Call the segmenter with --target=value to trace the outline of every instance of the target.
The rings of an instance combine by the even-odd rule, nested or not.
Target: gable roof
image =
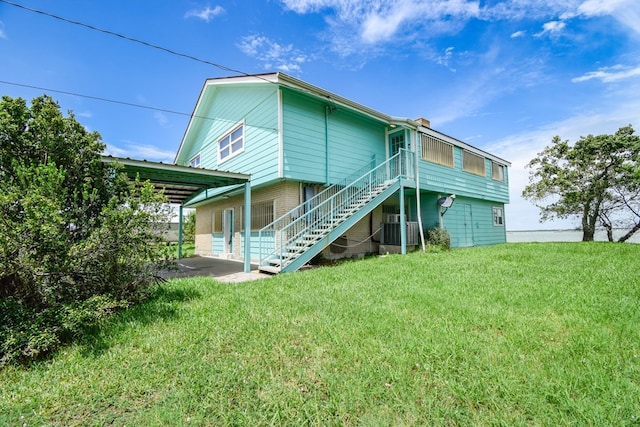
[[[216,78],[211,78],[206,80],[201,91],[173,162],[177,162],[185,146],[187,137],[192,127],[194,127],[198,121],[209,118],[198,115],[201,106],[205,104],[207,92],[210,87],[229,85],[258,84],[271,84],[297,91],[302,92],[310,96],[327,101],[334,105],[344,107],[358,112],[381,122],[391,124],[396,121],[393,117],[380,112],[298,79],[281,72]]]
[[[333,105],[340,106],[353,110],[393,127],[397,126],[408,127],[425,133],[438,134],[453,144],[501,163],[510,166],[510,162],[433,129],[425,125],[424,119],[411,120],[412,119],[388,115],[301,80],[281,72],[213,78],[207,79],[201,91],[175,157],[174,163],[178,161],[190,130],[196,120],[208,118],[196,114],[203,103],[208,87],[213,86],[240,84],[273,84],[301,92],[313,97],[327,101]]]

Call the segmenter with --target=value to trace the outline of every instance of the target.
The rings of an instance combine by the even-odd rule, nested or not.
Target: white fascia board
[[[187,134],[188,136],[194,124],[195,119],[198,118],[198,112],[204,97],[208,84],[208,79],[204,84],[201,90],[197,101],[193,111],[191,115],[187,126],[174,160],[174,164],[176,164],[180,156],[186,142]]]

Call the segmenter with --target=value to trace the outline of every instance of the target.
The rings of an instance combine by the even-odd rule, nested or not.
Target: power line
[[[4,84],[32,89],[41,90],[45,92],[50,92],[90,99],[122,105],[150,110],[172,114],[186,116],[192,118],[196,118],[214,121],[220,121],[232,123],[236,122],[228,119],[216,118],[177,111],[155,107],[123,101],[120,101],[96,96],[81,94],[73,92],[53,89],[38,86],[0,80],[0,84]],[[271,98],[271,94],[268,95],[246,112],[243,116],[247,116],[261,105]],[[264,129],[277,131],[277,129],[256,125],[252,125],[255,127]]]
[[[210,65],[222,70],[246,76],[253,76],[270,82],[270,81],[259,76],[255,76],[248,73],[206,60],[201,59],[192,55],[186,54],[148,42],[108,30],[97,27],[92,25],[66,18],[47,12],[29,7],[6,0],[0,0],[0,2],[35,13],[62,21],[68,23],[84,27],[96,31],[149,47],[177,56],[189,59],[208,65]]]
[[[185,116],[192,116],[191,114],[187,113],[154,107],[122,101],[115,100],[106,98],[88,95],[80,94],[72,92],[52,89],[37,86],[18,83],[0,80],[0,83],[10,85],[33,89],[42,90],[46,92],[50,92],[90,99],[117,104],[129,106],[151,110]],[[204,119],[208,117],[200,117]]]

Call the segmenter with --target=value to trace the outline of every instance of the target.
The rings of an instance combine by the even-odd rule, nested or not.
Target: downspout
[[[415,146],[414,152],[415,158],[415,169],[414,176],[415,174],[416,194],[417,212],[417,216],[419,231],[422,247],[423,252],[426,252],[426,247],[422,222],[421,209],[420,181],[419,168],[419,159],[420,155],[419,151],[418,147],[422,148],[420,142],[416,141]],[[416,140],[419,134],[416,130],[415,134]]]
[[[178,238],[178,259],[182,259],[182,254],[183,232],[183,206],[184,205],[180,204],[179,209],[179,217]]]
[[[329,181],[329,133],[328,135],[329,129],[329,116],[330,108],[327,104],[325,107],[325,184],[330,186]]]
[[[284,129],[283,108],[282,93],[282,89],[279,87],[277,90],[278,116],[278,174],[279,178],[284,178]]]

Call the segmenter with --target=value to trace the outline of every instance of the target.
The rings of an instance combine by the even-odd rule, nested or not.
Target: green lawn
[[[640,245],[599,243],[538,244],[510,244],[433,253],[373,258],[240,284],[221,284],[204,278],[175,280],[165,285],[154,300],[119,315],[86,340],[28,368],[6,366],[0,373],[0,426],[183,425],[279,425],[586,426],[640,426]]]

